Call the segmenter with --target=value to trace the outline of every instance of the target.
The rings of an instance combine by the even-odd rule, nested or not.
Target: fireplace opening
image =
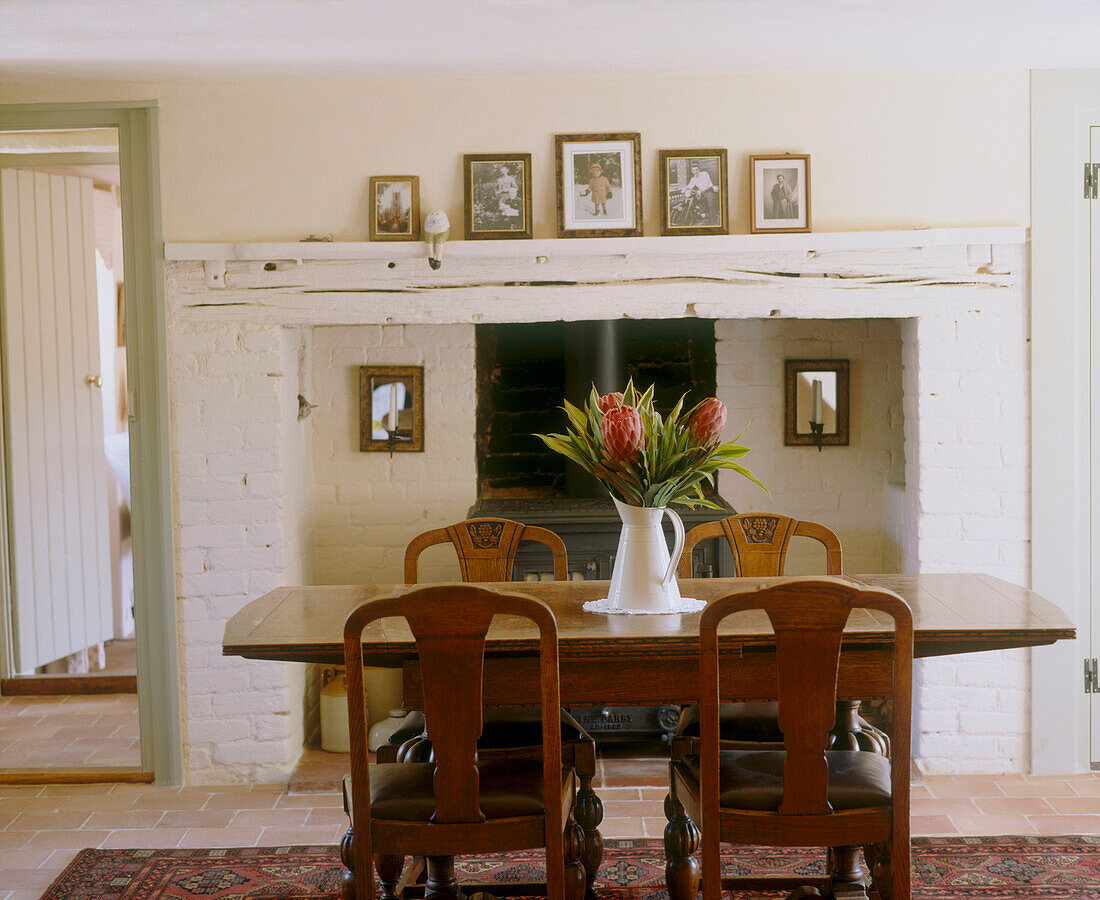
[[[638,387],[655,384],[655,402],[662,414],[670,411],[685,392],[688,407],[716,392],[715,321],[709,319],[623,320],[493,324],[476,325],[477,389],[476,425],[479,499],[606,497],[606,492],[580,469],[546,448],[533,434],[564,431],[565,419],[561,407],[563,397],[580,406],[594,382],[600,393],[623,388],[630,377]]]

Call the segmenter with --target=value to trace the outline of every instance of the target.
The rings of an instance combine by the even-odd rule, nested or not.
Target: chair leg
[[[352,851],[352,829],[350,825],[341,839],[339,849],[341,860],[345,868],[343,883],[343,890],[344,900],[357,900],[356,893],[357,888]]]
[[[586,882],[585,894],[588,900],[595,900],[595,892],[592,885],[602,862],[603,854],[603,838],[598,829],[604,815],[603,803],[591,787],[596,769],[595,743],[586,741],[579,741],[574,746],[574,768],[578,778],[578,788],[574,811],[576,819],[584,834],[584,847],[582,856]]]
[[[846,892],[858,895],[866,893],[867,879],[858,859],[859,847],[855,846],[837,846],[829,849],[826,862],[832,888],[834,895],[841,896]]]
[[[398,900],[397,888],[404,866],[405,857],[401,855],[381,854],[376,854],[374,860],[379,879],[381,900]]]
[[[458,900],[459,896],[458,884],[455,877],[454,858],[450,856],[427,856],[427,868],[428,872],[425,893],[425,900],[432,898],[436,900]]]
[[[664,801],[664,809],[667,822],[664,832],[664,844],[666,859],[665,873],[666,885],[670,900],[694,900],[699,889],[700,876],[699,863],[695,856],[699,846],[700,832],[687,815],[682,805],[671,790]]]
[[[582,862],[586,836],[572,813],[567,820],[564,832],[564,900],[583,900],[587,888],[585,868]]]

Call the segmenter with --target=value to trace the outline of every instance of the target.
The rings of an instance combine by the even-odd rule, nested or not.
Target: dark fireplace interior
[[[533,434],[565,431],[565,413],[560,409],[563,397],[580,406],[594,382],[601,393],[624,388],[628,377],[643,389],[653,382],[658,410],[667,414],[685,391],[687,407],[716,392],[714,319],[622,320],[610,321],[489,324],[476,326],[478,494],[483,499],[577,497],[603,497],[607,494],[577,468],[547,449]]]

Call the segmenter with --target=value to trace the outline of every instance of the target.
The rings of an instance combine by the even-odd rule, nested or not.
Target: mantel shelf
[[[800,252],[933,247],[950,245],[1023,244],[1027,241],[1027,228],[1017,226],[911,229],[905,230],[733,235],[721,236],[553,239],[476,241],[449,241],[443,259],[528,259],[639,255],[658,256],[703,255],[750,252]],[[170,261],[355,260],[406,259],[425,257],[427,248],[423,242],[174,242],[165,244],[165,259]]]

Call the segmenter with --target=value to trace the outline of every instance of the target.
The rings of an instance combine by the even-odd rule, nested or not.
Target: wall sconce
[[[849,360],[785,360],[785,425],[784,444],[788,446],[812,445],[821,450],[823,446],[847,446],[849,442]]]
[[[360,366],[360,451],[365,452],[412,452],[424,452],[424,367]]]

